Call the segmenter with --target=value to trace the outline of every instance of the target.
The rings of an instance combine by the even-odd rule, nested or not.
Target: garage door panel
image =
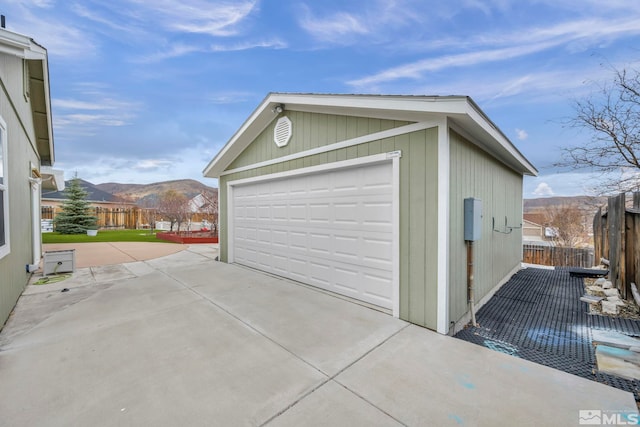
[[[286,230],[272,229],[271,228],[272,245],[276,247],[286,248],[288,245],[288,233]]]
[[[297,203],[295,204],[290,204],[288,210],[288,217],[289,221],[296,222],[306,222],[307,218],[307,206],[304,204]]]
[[[233,229],[234,261],[243,264],[388,308],[392,307],[392,291],[393,243],[391,165],[389,163],[256,183],[234,187],[232,198],[234,218]]]
[[[324,255],[326,256],[331,254],[332,240],[331,235],[327,233],[309,233],[309,251],[316,255]]]

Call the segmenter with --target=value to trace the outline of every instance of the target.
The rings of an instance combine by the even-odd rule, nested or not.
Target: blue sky
[[[525,197],[586,194],[597,180],[587,171],[564,171],[553,168],[561,147],[582,142],[590,136],[562,126],[562,120],[572,114],[572,102],[594,91],[597,83],[612,79],[612,67],[640,67],[640,2],[625,0],[540,0],[536,1],[480,0],[441,1],[427,0],[268,1],[264,0],[207,1],[201,0],[4,0],[0,12],[7,16],[7,29],[31,36],[48,49],[57,167],[92,182],[146,183],[190,177],[215,186],[216,181],[202,177],[202,170],[268,92],[371,93],[471,96],[487,114],[540,171],[540,177],[525,180]]]

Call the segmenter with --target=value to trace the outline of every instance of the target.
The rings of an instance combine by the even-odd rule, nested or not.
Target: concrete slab
[[[107,283],[105,284],[97,284],[93,286],[83,286],[74,288],[72,292],[61,292],[59,290],[29,294],[24,294],[19,300],[11,315],[0,334],[0,351],[7,347],[16,337],[25,334],[36,326],[40,324],[50,317],[106,288],[110,287],[114,283]]]
[[[66,333],[52,340],[27,348],[5,350],[0,353],[1,373],[0,392],[12,397],[0,400],[3,423],[10,425],[42,425],[53,426],[86,425],[259,425],[325,380],[322,375],[280,347],[204,301],[200,300],[141,317],[128,317],[120,322],[101,328],[89,328],[81,335]],[[73,328],[85,319],[69,317],[64,325]]]
[[[50,251],[75,249],[75,254],[76,268],[81,268],[105,265],[111,265],[148,260],[176,253],[187,249],[188,245],[164,243],[134,242],[98,242],[92,243],[83,243],[47,244],[43,245],[43,251]]]
[[[0,336],[0,425],[264,425],[496,425],[577,425],[580,410],[637,411],[631,394],[419,328],[348,300],[240,267],[211,261],[211,252],[182,251],[159,260],[130,264],[126,271],[138,276],[117,281],[94,282],[68,290],[24,294]]]
[[[565,426],[578,424],[579,411],[596,408],[605,410],[638,413],[632,394],[553,369],[445,336],[411,325],[390,339],[346,371],[337,376],[335,380],[406,425],[498,425]]]
[[[15,338],[9,347],[28,346],[38,343],[54,341],[67,335],[72,335],[77,337],[136,318],[143,318],[151,314],[171,308],[184,305],[202,299],[160,272],[131,280],[126,280],[109,287],[99,287],[79,304],[73,304],[58,312],[51,312],[47,319],[31,329],[29,334]],[[72,289],[64,293],[64,297],[70,298],[77,290]]]
[[[155,272],[156,270],[147,263],[148,262],[140,261],[138,262],[134,262],[125,264],[121,264],[130,272],[136,276],[141,276]]]
[[[152,268],[163,271],[171,269],[179,269],[196,264],[207,263],[212,262],[209,257],[196,252],[187,251],[184,251],[162,257],[148,260],[147,262]]]
[[[209,263],[170,273],[175,277],[220,307],[239,318],[328,375],[334,375],[409,324],[389,315],[311,288],[242,268],[222,263]]]
[[[136,277],[132,272],[125,267],[125,264],[121,264],[119,265],[106,265],[102,266],[92,267],[91,268],[92,273],[96,282],[103,282],[112,281],[127,280],[125,279]]]
[[[308,427],[319,426],[381,426],[398,427],[403,425],[350,391],[337,383],[330,381],[306,397],[269,423],[269,427],[295,427],[304,426]]]

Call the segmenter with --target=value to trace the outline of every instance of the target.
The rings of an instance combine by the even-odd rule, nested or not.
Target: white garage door
[[[231,231],[232,261],[390,309],[393,305],[393,260],[392,163],[387,162],[378,164],[339,169],[325,172],[233,186]]]

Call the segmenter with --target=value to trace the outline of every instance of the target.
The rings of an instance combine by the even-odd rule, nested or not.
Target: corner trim
[[[437,332],[443,334],[447,334],[449,327],[449,276],[448,272],[449,252],[449,211],[450,159],[449,126],[448,119],[445,118],[438,126],[438,180],[437,184],[438,192],[438,227],[437,250],[438,254],[437,263]]]

